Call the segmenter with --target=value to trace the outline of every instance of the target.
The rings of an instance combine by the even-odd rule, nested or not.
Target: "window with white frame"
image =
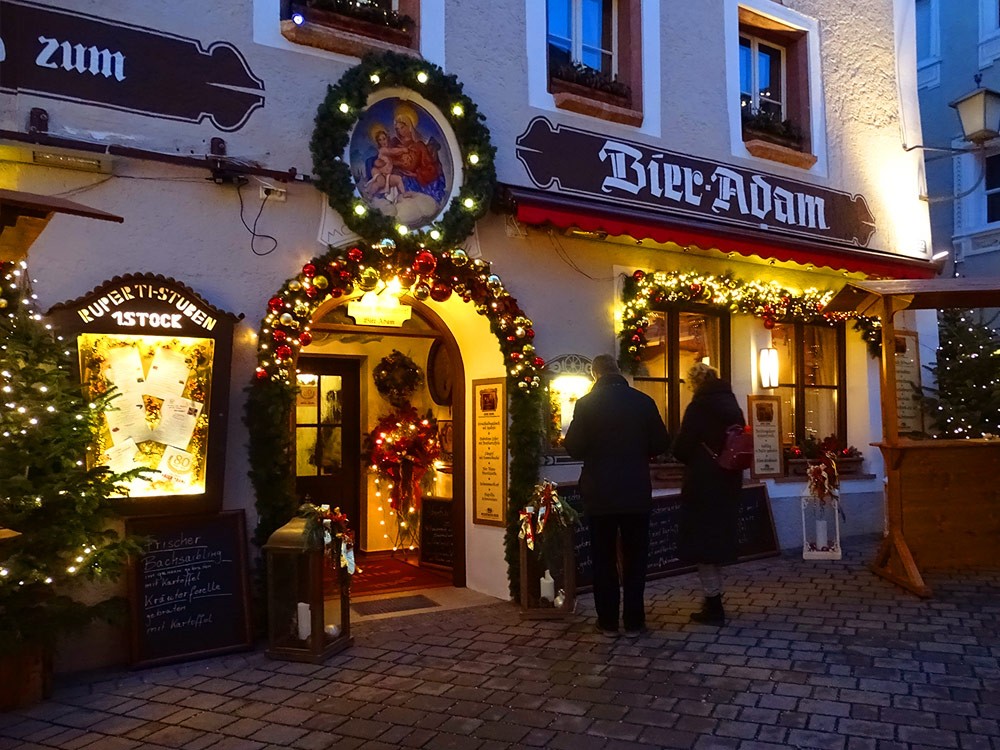
[[[987,67],[1000,58],[1000,2],[996,0],[979,0],[979,65],[981,69]]]
[[[939,0],[914,0],[918,84],[918,88],[930,88],[940,84],[940,31]]]
[[[741,107],[752,114],[766,113],[779,121],[785,120],[784,94],[785,80],[784,50],[755,37],[740,35],[740,87]]]
[[[546,46],[548,91],[555,97],[557,107],[636,125],[642,118],[635,116],[642,107],[637,90],[642,77],[641,52],[640,0],[546,0]],[[586,100],[601,102],[600,106],[591,106]],[[615,112],[615,108],[633,113]]]
[[[419,49],[420,0],[315,0],[311,2],[303,0],[280,3],[281,35],[293,43],[357,57],[370,53],[399,48]]]

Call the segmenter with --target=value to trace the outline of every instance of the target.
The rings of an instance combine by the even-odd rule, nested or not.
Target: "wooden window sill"
[[[803,169],[810,169],[817,161],[817,157],[813,154],[796,150],[792,148],[768,141],[759,139],[744,140],[744,145],[749,153],[756,157],[778,162]]]
[[[287,19],[281,21],[281,35],[293,43],[359,58],[369,53],[389,51],[419,57],[419,50],[383,39],[305,20],[300,26]]]
[[[643,119],[643,113],[637,110],[597,100],[588,96],[563,91],[553,92],[554,103],[557,108],[606,120],[633,126],[641,126]]]

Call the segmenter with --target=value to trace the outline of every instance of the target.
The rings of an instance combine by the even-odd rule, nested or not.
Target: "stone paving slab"
[[[711,748],[749,750],[790,747],[841,750],[924,748],[1000,750],[1000,571],[924,574],[936,597],[923,601],[874,576],[866,568],[878,540],[846,539],[844,561],[807,562],[792,554],[726,568],[726,609],[731,621],[724,629],[690,624],[687,617],[698,605],[697,581],[693,574],[658,580],[647,586],[650,633],[640,639],[608,639],[596,633],[591,597],[581,596],[577,613],[563,620],[523,621],[515,605],[504,603],[364,622],[354,628],[355,646],[319,665],[273,661],[259,650],[165,667],[60,678],[52,698],[32,708],[0,715],[0,750],[37,748],[245,750],[335,748],[339,750],[393,748],[484,750],[530,747],[607,750],[626,748]]]

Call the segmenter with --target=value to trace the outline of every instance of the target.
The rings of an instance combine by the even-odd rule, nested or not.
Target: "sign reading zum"
[[[264,105],[264,82],[253,74],[239,50],[229,43],[217,41],[204,46],[200,41],[116,21],[16,0],[4,0],[0,5],[0,92],[31,94],[192,123],[208,119],[218,130],[233,131],[242,128],[253,111]]]
[[[523,163],[532,182],[540,188],[583,196],[617,204],[628,204],[664,214],[714,220],[793,235],[832,240],[865,247],[876,230],[875,221],[864,197],[826,189],[809,184],[661,149],[549,122],[545,117],[535,117],[517,140],[517,158]]]

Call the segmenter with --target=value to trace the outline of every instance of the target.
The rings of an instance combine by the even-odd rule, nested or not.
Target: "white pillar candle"
[[[540,580],[540,598],[553,603],[555,597],[554,580],[551,576],[549,571],[547,568],[544,575]]]
[[[827,520],[816,520],[816,543],[817,549],[822,550],[828,547],[828,541]]]
[[[311,632],[311,613],[309,603],[299,602],[297,605],[297,616],[298,638],[304,641],[309,639]]]

